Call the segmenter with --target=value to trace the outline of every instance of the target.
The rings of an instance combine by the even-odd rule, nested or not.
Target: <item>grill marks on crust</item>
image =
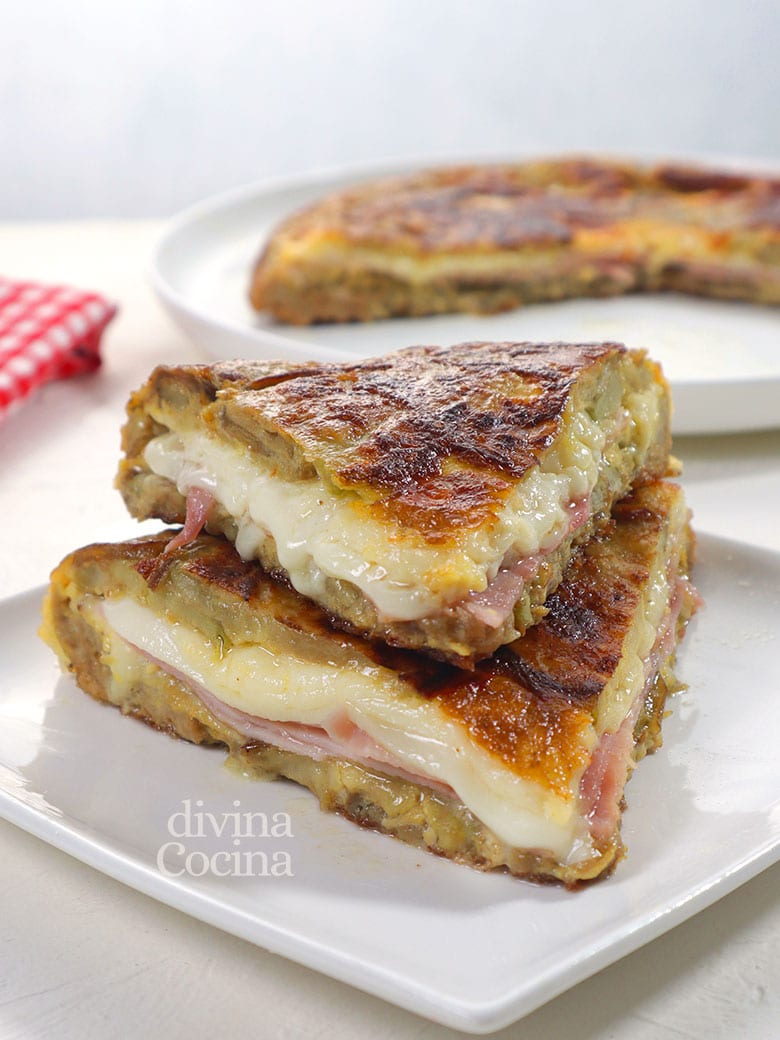
[[[294,479],[313,476],[316,469],[335,486],[358,493],[375,518],[415,528],[435,544],[462,526],[477,527],[500,511],[507,494],[554,441],[575,382],[606,364],[618,362],[627,352],[621,344],[549,344],[469,342],[452,347],[412,347],[385,358],[353,365],[295,365],[237,362],[216,366],[159,367],[131,400],[122,444],[128,457],[121,464],[118,482],[121,491],[147,470],[142,455],[146,443],[170,424],[176,429],[203,426],[270,457]],[[184,519],[167,513],[167,523]]]
[[[412,507],[418,504],[424,513],[430,500],[440,503],[440,525],[446,517],[446,505],[455,489],[468,490],[474,508],[484,508],[493,501],[499,508],[510,483],[520,479],[554,440],[574,381],[600,363],[626,352],[620,344],[545,344],[472,342],[450,348],[414,347],[385,359],[348,366],[325,366],[312,373],[287,380],[261,392],[247,391],[225,400],[226,417],[235,421],[238,415],[285,435],[301,453],[325,471],[335,485],[387,501],[401,494],[407,521]],[[470,469],[468,489],[452,472]]]
[[[539,451],[551,443],[574,380],[594,364],[626,350],[620,343],[550,344],[469,342],[452,347],[415,347],[395,353],[389,358],[352,366],[324,366],[316,372],[283,382],[267,392],[239,394],[233,402],[234,408],[250,410],[295,440],[302,449],[332,462],[334,481],[343,486],[367,485],[391,491],[440,471],[443,460],[450,459],[517,478],[525,474]]]

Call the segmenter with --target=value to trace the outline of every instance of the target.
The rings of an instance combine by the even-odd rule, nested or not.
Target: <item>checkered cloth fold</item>
[[[34,283],[13,281],[0,276],[0,422],[11,409],[45,383],[94,370],[100,363],[100,341],[103,330],[116,313],[116,307],[98,294],[60,286],[45,286]]]

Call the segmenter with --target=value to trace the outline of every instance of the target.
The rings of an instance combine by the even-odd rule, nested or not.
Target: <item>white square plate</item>
[[[622,827],[629,854],[612,878],[574,893],[456,866],[319,812],[313,798],[292,784],[250,782],[223,767],[223,753],[176,742],[92,701],[59,675],[53,657],[36,637],[41,589],[0,603],[0,653],[5,678],[0,693],[0,815],[119,880],[200,919],[444,1024],[479,1033],[500,1028],[715,901],[780,857],[780,769],[777,751],[780,711],[780,555],[704,536],[696,578],[708,606],[691,625],[680,655],[680,672],[691,688],[671,700],[663,749],[640,765],[627,790],[629,806]],[[225,854],[266,853],[268,869],[289,861],[293,876],[262,876],[262,855],[254,855],[248,876],[166,876],[156,865],[161,846],[179,840],[186,853],[165,851],[162,862],[171,871],[180,869],[183,856],[192,853],[195,869],[221,852],[220,869],[231,864]],[[238,812],[289,813],[293,835],[233,837],[228,814]],[[172,837],[167,825],[181,831],[184,802],[229,827],[222,837]]]

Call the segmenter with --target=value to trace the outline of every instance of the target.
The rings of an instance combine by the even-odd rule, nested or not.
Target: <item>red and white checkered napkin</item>
[[[116,307],[97,294],[59,286],[45,286],[33,283],[12,281],[0,276],[0,422],[11,408],[47,382],[90,371],[100,365],[100,340],[103,330],[116,313]]]

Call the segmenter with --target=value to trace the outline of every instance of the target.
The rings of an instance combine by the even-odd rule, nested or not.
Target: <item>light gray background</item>
[[[780,155],[780,4],[777,0],[371,0],[221,0],[204,4],[196,0],[30,0],[25,4],[3,0],[0,40],[0,219],[167,215],[206,195],[240,183],[319,167],[385,158],[598,149],[676,153],[708,152],[773,158]]]

